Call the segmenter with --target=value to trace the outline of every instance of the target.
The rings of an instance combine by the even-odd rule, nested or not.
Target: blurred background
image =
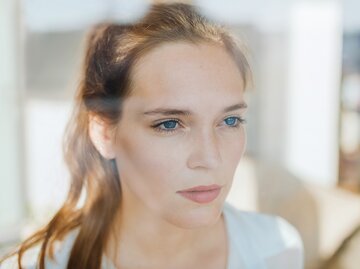
[[[246,154],[237,169],[233,187],[228,200],[239,208],[281,215],[298,229],[304,241],[306,268],[360,269],[360,15],[360,0],[254,0],[250,1],[230,0],[186,1],[197,5],[203,14],[214,20],[228,24],[247,46],[254,74],[254,87],[246,93],[249,106],[247,117],[248,146]],[[51,0],[0,0],[0,254],[49,219],[64,199],[69,185],[67,171],[62,158],[62,136],[71,112],[74,93],[77,85],[86,31],[91,25],[108,19],[121,23],[136,20],[146,13],[149,1],[141,0]]]

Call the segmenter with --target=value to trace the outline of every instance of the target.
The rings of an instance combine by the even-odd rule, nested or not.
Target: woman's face
[[[118,126],[115,146],[117,163],[123,192],[123,205],[137,210],[142,209],[180,227],[189,228],[201,227],[215,223],[221,213],[223,204],[231,186],[236,167],[244,152],[246,141],[245,129],[241,121],[246,105],[243,98],[243,81],[239,70],[234,61],[223,48],[210,44],[191,44],[182,42],[164,44],[150,51],[139,60],[133,71],[133,92],[123,103],[122,115]],[[191,192],[180,192],[200,185],[203,191]]]

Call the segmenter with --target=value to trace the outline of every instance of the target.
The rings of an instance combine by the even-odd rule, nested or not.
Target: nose
[[[190,146],[191,152],[188,158],[187,165],[188,167],[193,169],[197,168],[214,169],[218,167],[222,160],[221,155],[219,149],[219,143],[218,139],[216,135],[213,131],[203,131],[198,135],[194,135]]]

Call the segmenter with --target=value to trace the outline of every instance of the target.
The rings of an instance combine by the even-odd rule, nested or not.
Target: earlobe
[[[109,126],[102,120],[99,117],[95,116],[90,116],[89,119],[89,135],[92,142],[94,146],[101,155],[106,159],[114,159],[115,157],[115,153],[113,141],[111,132],[110,130],[110,126]]]

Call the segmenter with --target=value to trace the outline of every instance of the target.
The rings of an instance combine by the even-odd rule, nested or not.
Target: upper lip
[[[191,188],[178,191],[179,192],[194,192],[209,191],[221,188],[221,186],[216,184],[212,184],[214,185],[208,185],[206,186],[202,185],[194,187]]]

